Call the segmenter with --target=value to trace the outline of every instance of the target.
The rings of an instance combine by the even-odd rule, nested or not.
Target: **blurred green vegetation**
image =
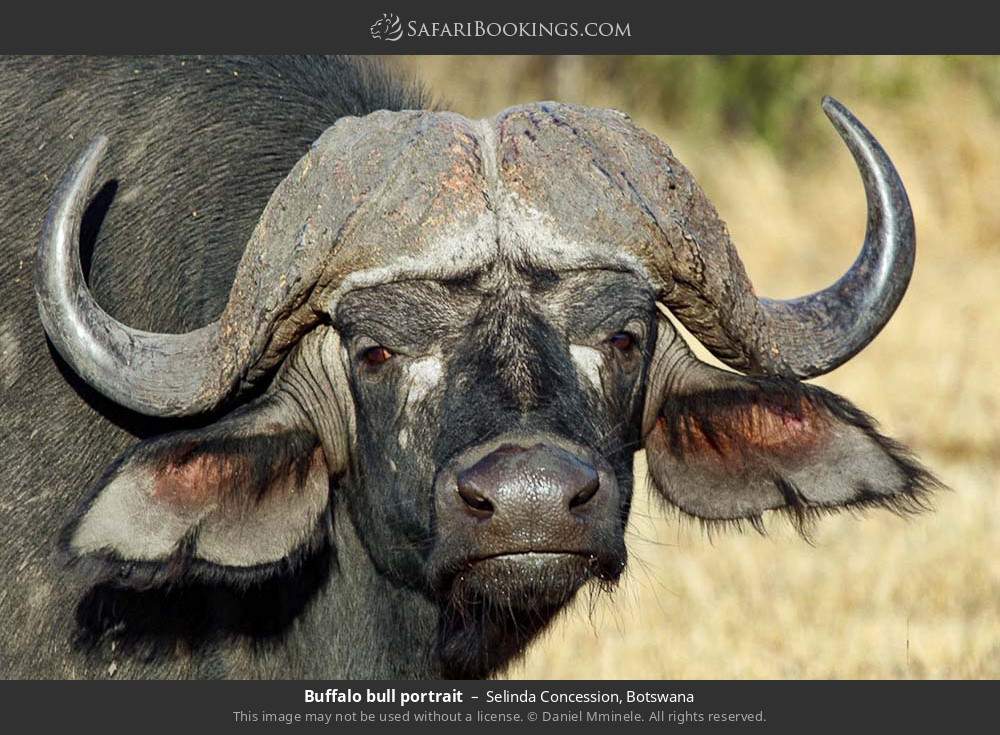
[[[605,100],[635,115],[655,116],[669,126],[716,138],[721,135],[760,140],[786,161],[807,158],[833,144],[825,119],[816,113],[819,100],[827,93],[840,98],[853,107],[872,100],[881,108],[920,100],[945,87],[958,86],[986,99],[994,114],[1000,115],[1000,57],[958,56],[734,56],[574,56],[413,58],[417,73],[428,68],[439,72],[437,90],[447,102],[460,97],[467,104],[484,103],[478,114],[491,115],[500,101],[556,96],[563,101]]]
[[[954,81],[977,87],[993,104],[995,113],[1000,114],[1000,57],[948,56],[907,57],[891,56],[625,56],[621,57],[592,57],[588,62],[592,73],[604,76],[609,82],[629,80],[622,90],[627,100],[630,92],[651,95],[651,99],[629,99],[633,106],[646,106],[674,125],[695,126],[711,136],[721,133],[758,138],[784,157],[798,156],[830,141],[826,122],[815,114],[815,106],[824,93],[836,96],[838,88],[850,90],[852,98],[877,99],[881,105],[904,102],[922,95],[927,89]]]
[[[825,93],[839,98],[875,131],[903,176],[914,210],[920,251],[908,294],[885,330],[863,353],[817,383],[848,397],[883,420],[886,432],[913,446],[954,492],[937,494],[935,511],[900,524],[898,517],[874,514],[860,523],[846,515],[822,521],[816,547],[794,542],[787,527],[766,540],[750,535],[703,539],[697,528],[666,516],[645,491],[644,464],[636,467],[636,504],[628,527],[631,570],[614,598],[599,596],[563,618],[512,674],[527,678],[998,678],[1000,669],[1000,434],[1000,217],[1000,57],[761,57],[421,56],[400,59],[447,108],[474,117],[489,117],[512,105],[544,99],[625,110],[641,126],[669,144],[707,192],[727,223],[758,293],[787,298],[825,286],[851,263],[865,228],[865,205],[853,162],[817,107]]]

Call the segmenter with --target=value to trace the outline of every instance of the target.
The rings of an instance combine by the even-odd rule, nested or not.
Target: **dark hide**
[[[641,355],[654,334],[652,294],[635,275],[598,270],[557,272],[499,262],[492,268],[447,281],[410,281],[353,291],[340,303],[335,323],[353,360],[352,392],[357,409],[356,481],[339,490],[381,575],[419,589],[441,605],[439,650],[445,674],[464,677],[482,676],[509,663],[590,578],[614,582],[624,566],[623,532],[631,499],[632,456],[637,446],[645,361]],[[512,572],[517,588],[492,587],[487,595],[460,585],[448,561],[463,551],[449,547],[450,538],[434,536],[434,480],[456,455],[503,435],[555,436],[586,447],[610,466],[621,497],[616,520],[602,543],[610,555],[608,566],[564,570],[554,575]],[[570,344],[588,346],[604,356],[599,389],[581,374],[569,352]],[[610,335],[630,327],[645,340],[629,355],[620,355],[606,343]],[[393,360],[372,369],[359,359],[372,344],[386,345],[394,354]],[[428,371],[439,378],[429,385],[421,385]]]
[[[105,170],[116,174],[94,197],[83,226],[82,260],[97,301],[114,317],[139,328],[181,333],[209,322],[224,305],[245,243],[272,191],[317,137],[339,117],[382,109],[420,108],[427,104],[422,92],[366,61],[337,58],[22,58],[0,60],[0,138],[3,142],[3,190],[0,199],[0,475],[0,614],[5,622],[0,641],[0,670],[6,676],[61,677],[136,676],[328,676],[333,670],[328,662],[348,649],[381,646],[380,632],[401,637],[412,623],[396,621],[394,593],[376,580],[352,593],[370,616],[392,620],[345,636],[315,593],[330,569],[315,569],[281,583],[263,582],[243,594],[199,587],[130,594],[127,604],[106,586],[91,590],[91,579],[62,567],[57,542],[62,528],[113,460],[137,440],[175,429],[198,429],[215,417],[179,422],[139,417],[109,403],[79,380],[49,349],[37,315],[31,272],[42,220],[58,180],[92,135],[103,132],[113,141]],[[176,626],[214,632],[214,645],[195,649],[175,640],[166,647],[173,655],[122,657],[112,636],[85,655],[73,648],[78,618],[124,637],[149,626],[169,610]],[[287,633],[296,619],[301,628],[268,657],[254,655],[253,640],[242,635],[249,619],[257,621],[248,627]],[[425,673],[420,655],[396,666],[375,654],[340,673]],[[245,610],[267,600],[258,617]]]
[[[871,420],[844,400],[814,387],[723,372],[698,362],[654,306],[665,280],[679,287],[688,266],[721,280],[713,252],[685,254],[704,228],[722,227],[696,187],[658,198],[654,218],[626,167],[674,191],[670,152],[615,113],[542,105],[500,115],[493,127],[452,114],[386,113],[342,121],[310,146],[340,115],[422,106],[422,96],[365,63],[333,59],[9,59],[0,64],[0,124],[9,189],[0,200],[1,473],[0,670],[12,677],[272,677],[327,678],[487,676],[513,661],[589,580],[610,587],[623,570],[634,451],[645,445],[653,483],[671,504],[706,521],[761,523],[764,510],[785,509],[802,525],[818,511],[847,506],[918,507],[933,481],[899,446],[878,434]],[[29,274],[40,225],[55,183],[87,141],[100,132],[113,141],[105,170],[119,177],[100,190],[83,221],[83,258],[97,302],[131,327],[182,333],[211,321],[224,304],[245,243],[270,193],[290,170],[261,225],[262,246],[245,258],[251,276],[235,290],[240,308],[267,305],[276,330],[258,336],[284,345],[227,405],[226,412],[184,421],[151,420],[117,409],[88,388],[45,346]],[[520,505],[499,548],[454,521],[459,473],[516,442],[569,454],[594,473],[604,504],[590,516],[566,514],[585,542],[574,548],[532,546],[530,503]],[[279,269],[295,287],[295,302],[269,301],[253,268],[271,256],[297,252],[308,271]],[[667,245],[670,231],[679,273],[650,274],[633,253]],[[515,495],[530,500],[542,484],[530,477]],[[249,327],[235,318],[221,327],[237,334]]]
[[[283,643],[273,621],[309,616],[308,595],[319,595],[332,610],[331,634],[349,640],[374,612],[349,606],[367,588],[357,577],[372,574],[396,596],[397,610],[417,622],[427,607],[435,610],[434,623],[401,639],[395,632],[377,649],[354,650],[354,660],[326,662],[334,672],[366,670],[380,676],[414,675],[413,649],[431,654],[417,674],[481,678],[515,659],[590,578],[611,585],[625,566],[624,530],[631,498],[633,454],[637,447],[644,370],[654,333],[652,295],[635,275],[605,271],[556,272],[502,263],[448,282],[415,280],[355,290],[343,299],[332,323],[304,337],[262,398],[201,430],[177,432],[145,441],[125,453],[96,485],[65,535],[64,546],[75,567],[102,584],[87,594],[77,611],[81,647],[90,652],[113,640],[120,655],[160,655],[171,638],[189,643],[198,657],[219,649],[219,637],[235,636],[269,661]],[[618,502],[593,545],[601,552],[556,570],[512,567],[501,582],[479,588],[466,580],[463,561],[469,552],[455,538],[438,534],[432,496],[453,458],[465,451],[507,435],[546,436],[586,449],[616,486]],[[295,613],[268,618],[245,611],[223,626],[214,616],[260,603],[267,591],[278,591]],[[571,344],[603,355],[598,374],[586,377],[571,357]],[[373,343],[391,349],[392,359],[373,367],[363,359]],[[608,344],[609,337],[628,329],[637,342],[626,354]],[[326,437],[356,435],[353,452]],[[177,621],[163,626],[162,609],[177,611]],[[329,578],[316,559],[334,564]],[[143,603],[159,604],[151,619]],[[326,476],[333,481],[328,512]],[[353,432],[346,416],[357,417]],[[353,623],[347,612],[362,613]]]
[[[84,503],[64,535],[63,544],[71,559],[107,568],[86,570],[97,579],[108,575],[119,585],[141,589],[185,580],[222,581],[235,586],[250,586],[269,577],[294,574],[300,561],[322,545],[322,518],[328,504],[328,467],[317,437],[294,403],[270,394],[205,429],[174,433],[136,445],[115,462]]]

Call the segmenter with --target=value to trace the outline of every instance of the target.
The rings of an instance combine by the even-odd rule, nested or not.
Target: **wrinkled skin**
[[[84,271],[98,303],[114,317],[139,328],[182,333],[214,319],[225,304],[245,246],[273,190],[322,132],[344,114],[363,115],[378,109],[415,109],[428,104],[421,90],[362,60],[313,57],[64,57],[13,57],[0,60],[0,136],[4,141],[5,182],[0,202],[0,536],[0,671],[11,677],[324,677],[338,671],[363,676],[395,671],[412,677],[433,669],[428,657],[412,650],[405,660],[389,661],[382,651],[433,638],[434,620],[430,605],[402,605],[395,591],[361,566],[340,565],[351,573],[349,582],[331,576],[334,558],[321,552],[295,575],[253,589],[196,583],[171,591],[135,593],[99,585],[59,557],[59,536],[83,498],[117,457],[142,439],[212,424],[223,412],[178,421],[138,415],[112,403],[81,380],[48,345],[39,317],[30,273],[44,215],[59,180],[86,140],[101,132],[115,141],[85,222],[82,251]],[[363,558],[353,530],[335,528],[342,559]],[[121,638],[139,638],[142,650],[126,658]],[[98,632],[114,628],[117,638]]]
[[[342,120],[324,133],[275,191],[248,245],[220,323],[226,342],[209,358],[223,366],[249,361],[246,383],[205,423],[134,442],[89,488],[65,493],[83,499],[65,518],[61,547],[75,574],[93,587],[74,601],[81,653],[74,673],[94,676],[111,660],[129,676],[484,676],[502,670],[587,582],[613,584],[625,566],[624,529],[632,496],[632,453],[645,447],[655,489],[681,510],[704,520],[760,526],[764,510],[786,510],[801,527],[820,511],[855,505],[914,509],[934,481],[899,446],[878,434],[871,420],[838,396],[784,377],[742,376],[698,362],[656,305],[742,269],[734,255],[710,250],[724,226],[669,149],[614,112],[542,103],[509,110],[490,121],[470,121],[452,113],[386,112]],[[597,495],[560,517],[534,511],[547,468],[530,464],[513,492],[490,467],[516,467],[516,450],[546,446],[545,456],[599,478]],[[517,513],[489,515],[456,490],[471,472],[501,486],[492,499],[515,499]],[[673,252],[670,268],[651,272],[641,256],[655,247]],[[694,317],[711,326],[714,305],[694,298]],[[728,294],[738,316],[753,296]]]
[[[623,535],[632,489],[632,454],[638,445],[638,417],[643,398],[644,349],[656,335],[651,292],[632,274],[601,270],[555,272],[499,262],[450,282],[410,281],[354,291],[340,304],[335,324],[344,337],[358,424],[357,482],[346,493],[348,507],[366,530],[365,539],[376,566],[404,585],[419,579],[430,593],[443,600],[443,654],[457,674],[481,676],[519,651],[591,575],[614,581],[626,562]],[[434,487],[455,483],[448,466],[463,452],[511,435],[566,442],[608,471],[602,482],[617,485],[617,505],[601,516],[597,536],[578,548],[600,552],[591,562],[542,570],[514,563],[514,573],[485,572],[485,579],[456,579],[456,572],[478,555],[469,538],[435,529]],[[395,356],[373,367],[358,357],[373,344],[388,346]],[[627,330],[646,339],[624,350],[612,346],[610,338]],[[533,550],[530,540],[517,550]]]
[[[625,565],[624,530],[632,490],[632,455],[638,445],[645,372],[656,333],[655,306],[649,288],[633,274],[606,270],[555,271],[497,261],[453,281],[411,280],[354,290],[343,298],[327,325],[316,328],[296,349],[270,391],[252,407],[205,431],[141,444],[85,513],[71,544],[78,553],[113,546],[115,555],[100,554],[118,581],[142,588],[175,580],[179,574],[211,580],[249,581],[287,572],[281,563],[236,574],[218,565],[245,566],[241,553],[251,542],[257,551],[281,533],[298,555],[323,551],[323,528],[289,529],[267,517],[271,504],[309,520],[323,508],[293,500],[310,497],[309,479],[289,491],[284,477],[326,475],[327,466],[313,464],[317,445],[326,457],[348,453],[349,465],[335,481],[333,516],[352,525],[378,577],[439,609],[434,651],[446,676],[484,676],[517,655],[590,578],[615,582]],[[441,532],[434,501],[455,482],[451,467],[461,454],[511,435],[563,443],[603,469],[601,482],[614,487],[615,506],[600,514],[581,539],[571,540],[580,557],[540,567],[518,561],[475,575],[465,571],[478,557],[470,539]],[[177,560],[178,567],[146,562],[122,569],[122,560],[157,556],[162,550],[150,545],[164,526],[150,527],[136,548],[136,519],[151,513],[122,510],[109,499],[134,494],[137,486],[151,486],[158,525],[168,508],[179,530],[189,528],[191,512],[203,519],[191,559]],[[374,344],[390,349],[393,357],[374,366],[364,359]],[[199,512],[213,493],[226,499],[223,510]],[[128,532],[111,536],[89,520],[97,517]],[[626,332],[635,342],[618,348],[611,340]],[[536,551],[540,548],[530,536],[521,547],[503,550]],[[353,447],[339,447],[352,421]],[[226,519],[239,516],[238,531]]]

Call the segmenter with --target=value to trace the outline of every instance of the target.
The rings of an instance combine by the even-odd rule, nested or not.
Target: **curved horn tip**
[[[872,135],[850,110],[839,101],[831,96],[827,95],[822,98],[821,106],[825,114],[843,139],[850,145],[850,138],[861,133],[865,138],[873,139]]]
[[[846,107],[837,99],[830,95],[823,95],[821,102],[821,107],[827,115],[831,117],[838,114],[850,114]]]
[[[831,96],[824,96],[822,103],[822,109],[847,147],[856,160],[864,175],[867,169],[882,169],[891,178],[898,179],[898,175],[887,153],[871,131],[843,104]],[[902,190],[902,183],[898,182],[897,186]]]
[[[862,250],[852,267],[833,286],[810,295],[782,302],[762,301],[777,323],[785,323],[778,329],[789,336],[787,361],[799,378],[820,376],[850,359],[868,344],[888,322],[904,295],[913,269],[915,254],[915,235],[912,211],[902,182],[888,155],[868,129],[838,100],[826,95],[822,101],[823,109],[854,157],[861,174],[868,202],[868,225]],[[824,332],[827,336],[827,353],[812,350],[808,345]]]
[[[72,178],[75,182],[81,179],[88,181],[94,177],[97,168],[107,152],[109,141],[107,135],[99,134],[90,141],[77,160]]]
[[[218,340],[217,322],[185,334],[158,334],[131,328],[108,315],[95,300],[84,279],[79,259],[79,236],[80,224],[99,165],[108,147],[108,136],[97,135],[74,161],[53,195],[36,254],[34,285],[41,322],[55,349],[86,383],[114,402],[143,414],[157,416],[189,415],[212,409],[224,398],[222,386],[216,391],[208,373],[212,366],[210,356]]]
[[[99,155],[103,156],[109,144],[109,139],[107,135],[103,134],[99,134],[90,141],[87,147],[84,155],[88,158],[93,155]]]

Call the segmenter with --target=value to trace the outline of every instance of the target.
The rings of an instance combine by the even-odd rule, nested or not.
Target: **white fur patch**
[[[427,356],[414,361],[408,366],[406,386],[408,397],[408,402],[412,403],[422,399],[439,384],[443,375],[443,366],[441,360],[434,356]]]
[[[442,360],[436,356],[426,356],[413,361],[406,369],[406,376],[400,387],[400,391],[404,407],[404,412],[399,414],[397,418],[403,425],[398,434],[398,441],[400,448],[407,449],[413,436],[410,430],[411,421],[406,415],[415,404],[424,398],[440,384],[444,373]]]
[[[579,373],[587,378],[597,390],[602,390],[602,383],[600,369],[603,364],[603,358],[599,350],[594,348],[580,345],[571,345],[570,348],[571,357]]]

